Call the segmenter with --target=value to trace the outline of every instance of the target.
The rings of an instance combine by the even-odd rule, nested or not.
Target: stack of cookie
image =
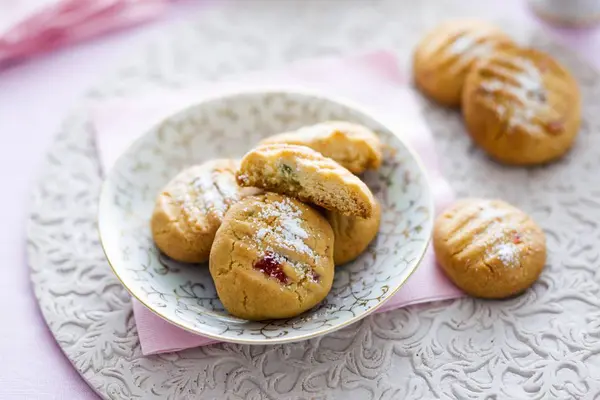
[[[356,176],[366,170],[379,168],[382,161],[382,146],[376,134],[364,126],[340,121],[330,121],[269,137],[245,155],[241,161],[228,159],[212,160],[185,170],[172,180],[158,197],[151,222],[152,233],[157,247],[168,256],[181,262],[198,263],[207,261],[220,299],[231,315],[250,320],[293,317],[313,307],[325,298],[331,289],[335,267],[355,259],[362,253],[377,234],[380,221],[380,206],[368,187]]]
[[[579,130],[581,115],[581,100],[577,83],[567,69],[551,56],[535,49],[520,47],[498,28],[484,21],[461,20],[444,23],[426,35],[416,48],[413,69],[416,86],[425,94],[442,105],[453,107],[461,106],[466,128],[473,141],[497,161],[513,165],[536,165],[554,160],[565,154],[573,144]],[[466,292],[478,297],[501,298],[516,295],[532,285],[542,271],[546,259],[545,238],[542,230],[523,212],[504,202],[481,199],[460,200],[437,219],[434,230],[434,245],[438,261],[449,277]]]

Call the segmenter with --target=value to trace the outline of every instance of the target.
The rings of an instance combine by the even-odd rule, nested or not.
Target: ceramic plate
[[[432,197],[423,168],[416,155],[386,126],[364,111],[346,102],[319,95],[288,91],[253,91],[227,95],[202,102],[170,117],[137,140],[117,161],[107,176],[100,196],[99,227],[101,241],[107,258],[115,273],[130,293],[152,311],[172,323],[192,332],[223,341],[258,344],[290,342],[325,334],[363,318],[390,298],[405,282],[421,261],[431,236],[433,214]],[[363,178],[382,203],[382,219],[379,233],[366,252],[353,262],[336,269],[332,290],[322,303],[298,317],[272,321],[252,322],[235,318],[226,312],[218,298],[207,265],[187,265],[174,262],[162,255],[153,244],[149,223],[156,196],[164,185],[183,168],[217,157],[241,157],[261,139],[270,135],[331,119],[361,123],[377,131],[387,148],[384,163],[379,170],[366,173]]]

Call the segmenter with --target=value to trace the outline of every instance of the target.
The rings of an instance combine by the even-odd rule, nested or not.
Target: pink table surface
[[[44,154],[64,116],[86,89],[114,66],[115,61],[123,57],[132,48],[138,47],[166,26],[186,18],[186,14],[201,8],[201,3],[180,3],[162,20],[130,31],[41,57],[0,74],[0,169],[5,191],[0,209],[0,253],[2,277],[0,281],[0,373],[0,399],[91,399],[97,396],[78,375],[61,352],[44,323],[32,293],[25,256],[24,225],[29,209],[28,193],[35,178]],[[600,66],[600,30],[577,32],[553,30],[551,34],[585,56],[596,66]],[[492,3],[499,4],[498,15],[532,24],[538,23],[525,8],[521,0]]]

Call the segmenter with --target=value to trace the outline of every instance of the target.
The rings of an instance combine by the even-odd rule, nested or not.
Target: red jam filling
[[[267,252],[263,257],[255,262],[254,268],[271,277],[276,279],[280,282],[284,284],[288,282],[288,277],[284,272],[282,268],[282,264],[278,260],[272,252]]]
[[[550,122],[546,126],[548,131],[552,134],[559,134],[563,132],[564,126],[563,122],[559,120],[558,120]]]
[[[519,233],[515,233],[513,237],[513,242],[514,244],[518,244],[521,243],[522,239],[521,240],[521,235]]]

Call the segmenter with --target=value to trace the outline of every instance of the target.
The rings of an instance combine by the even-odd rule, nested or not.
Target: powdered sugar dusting
[[[489,81],[484,81],[481,83],[481,87],[487,92],[493,93],[501,90],[505,88],[506,84],[503,82],[499,80],[491,80]]]
[[[233,174],[226,171],[211,170],[187,171],[184,179],[182,175],[177,191],[173,192],[173,198],[181,204],[182,211],[186,217],[195,222],[201,219],[208,213],[213,213],[222,219],[230,204],[239,198],[238,187]]]
[[[536,66],[529,60],[520,58],[514,61],[515,65],[520,68],[521,72],[515,73],[510,73],[515,82],[504,82],[498,79],[482,82],[481,88],[490,93],[502,92],[509,94],[508,103],[512,113],[509,113],[508,128],[510,129],[517,126],[524,126],[531,130],[538,130],[541,128],[534,123],[534,118],[540,109],[548,106],[546,102],[546,91],[541,74]],[[507,114],[505,105],[499,105],[496,111],[501,118]]]
[[[519,260],[519,248],[513,243],[500,242],[493,246],[489,254],[490,257],[495,258],[501,261],[504,266],[509,267],[514,267],[518,266]]]
[[[483,208],[482,208],[479,214],[479,218],[487,220],[492,219],[496,219],[504,216],[508,214],[507,210],[491,207],[485,207]]]
[[[280,254],[270,246],[266,246],[265,253],[270,255],[277,262],[282,265],[287,264],[294,268],[296,274],[299,280],[304,280],[307,276],[311,279],[313,275],[309,272],[311,269],[310,265],[293,261],[284,256]]]
[[[504,238],[504,233],[501,229],[497,229],[493,231],[490,236],[490,242],[494,242],[500,240]],[[495,224],[491,224],[490,226],[495,227],[499,227],[500,225]]]
[[[308,239],[308,234],[301,226],[298,219],[285,218],[280,220],[281,225],[284,231],[290,233],[295,236],[299,237],[303,239]]]
[[[459,56],[454,63],[450,66],[452,71],[457,72],[462,71],[467,63],[469,63],[474,59],[486,56],[491,53],[495,46],[490,42],[481,42],[479,37],[472,34],[466,34],[459,37],[448,47],[447,52],[452,56],[458,55]]]
[[[266,251],[268,253],[272,253],[272,255],[273,259],[277,261],[279,263],[283,264],[284,262],[288,262],[288,260],[284,257],[276,252],[269,246],[267,246]]]
[[[229,173],[217,173],[214,179],[214,183],[224,198],[229,199],[234,199],[238,197],[238,188],[237,184],[233,175]]]
[[[263,240],[266,236],[268,234],[269,230],[265,228],[261,228],[257,231],[256,236],[256,238],[259,240]]]
[[[452,54],[461,54],[475,44],[475,38],[468,35],[462,35],[453,42],[451,46],[449,46],[448,51]]]
[[[196,200],[192,206],[195,209],[199,211],[203,209],[213,211],[222,218],[227,210],[227,206],[222,195],[219,191],[215,183],[215,179],[218,179],[218,175],[213,178],[213,174],[205,173],[197,177],[194,181],[192,185],[197,194]]]
[[[301,210],[287,198],[280,201],[265,204],[258,216],[265,221],[268,225],[257,230],[255,236],[258,241],[263,241],[268,234],[273,235],[272,241],[276,242],[280,245],[286,248],[306,255],[314,259],[319,258],[310,247],[302,240],[309,238],[308,234],[302,225]],[[294,262],[277,253],[271,246],[267,245],[265,249],[279,257],[281,262],[285,261],[294,268],[300,280],[310,276],[311,269],[310,265],[298,262]]]
[[[523,69],[523,73],[518,74],[514,77],[519,83],[522,90],[527,94],[534,92],[541,92],[544,88],[542,78],[540,73],[536,66],[532,62],[524,59],[520,59],[517,61],[517,65]]]
[[[480,57],[485,56],[489,54],[493,51],[494,47],[491,43],[480,43],[472,48],[472,49],[469,53],[469,55],[476,57]]]
[[[279,202],[275,202],[271,203],[264,208],[259,215],[262,218],[268,220],[274,218],[278,219],[275,224],[270,228],[272,232],[276,234],[277,237],[285,247],[304,253],[308,255],[313,255],[312,249],[304,243],[303,239],[308,238],[308,234],[302,226],[302,221],[300,218],[301,212],[289,199],[285,199]]]

